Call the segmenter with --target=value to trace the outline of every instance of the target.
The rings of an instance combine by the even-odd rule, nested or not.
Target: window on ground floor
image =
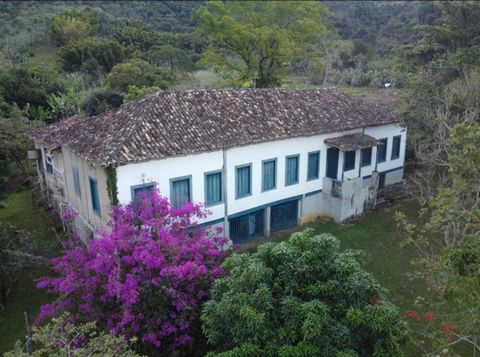
[[[259,210],[231,219],[229,224],[230,226],[230,239],[235,243],[242,243],[263,235],[264,233],[264,210]]]

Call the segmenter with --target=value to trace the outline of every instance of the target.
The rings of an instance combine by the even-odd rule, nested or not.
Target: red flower
[[[440,328],[441,330],[444,334],[444,339],[447,343],[448,342],[451,340],[451,336],[457,329],[458,328],[454,325],[450,323],[446,322],[442,322],[440,325]]]
[[[379,301],[378,297],[374,295],[374,297],[373,295],[369,301],[371,305],[376,305],[380,302]]]
[[[407,310],[404,312],[404,316],[408,318],[411,318],[417,321],[421,320],[420,319],[420,316],[418,312],[414,310]]]
[[[426,312],[424,315],[425,320],[429,322],[433,320],[434,317],[432,312]]]

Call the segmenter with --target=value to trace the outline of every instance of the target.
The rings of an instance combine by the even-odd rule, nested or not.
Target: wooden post
[[[32,352],[31,339],[30,329],[28,320],[28,316],[27,312],[24,312],[25,328],[26,335],[25,333],[25,335],[27,352],[29,356],[32,356]]]

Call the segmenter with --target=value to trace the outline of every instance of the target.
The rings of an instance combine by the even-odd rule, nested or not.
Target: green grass
[[[25,272],[25,276],[21,279],[20,284],[9,294],[9,302],[6,307],[6,310],[0,313],[0,355],[12,348],[16,340],[24,337],[24,322],[23,311],[27,312],[31,321],[35,318],[41,304],[52,300],[46,293],[35,288],[35,279],[45,274],[45,270],[33,270],[35,271]],[[46,212],[39,208],[33,206],[30,192],[26,191],[19,192],[10,194],[5,200],[0,203],[5,207],[0,209],[0,222],[10,223],[28,231],[35,231],[39,234],[37,236],[47,244],[53,244],[58,250],[60,249],[58,233],[54,230],[51,218]]]
[[[388,291],[389,299],[402,309],[412,308],[418,296],[430,296],[432,292],[425,282],[413,277],[418,267],[415,263],[418,257],[417,252],[412,246],[403,245],[405,237],[398,230],[395,219],[395,211],[402,211],[410,218],[415,219],[419,208],[418,204],[414,201],[408,201],[391,208],[378,210],[363,216],[347,224],[326,223],[322,222],[309,225],[316,233],[330,233],[341,241],[342,248],[359,250],[363,253],[360,258],[363,268],[372,273]],[[262,239],[245,246],[245,250],[252,250],[261,243],[270,240],[279,241],[288,238],[290,233],[267,239]]]

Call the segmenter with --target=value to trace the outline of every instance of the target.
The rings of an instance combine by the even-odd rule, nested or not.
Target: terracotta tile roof
[[[121,165],[129,163],[216,150],[288,138],[305,136],[397,122],[396,118],[391,109],[380,105],[367,104],[334,88],[327,89],[294,91],[288,90],[196,90],[160,92],[94,117],[72,117],[55,124],[29,132],[27,136],[48,147],[66,146],[78,155],[88,160],[95,165]]]
[[[326,139],[324,142],[331,146],[336,147],[343,151],[349,151],[361,149],[375,146],[379,145],[383,145],[383,142],[378,140],[373,137],[363,133],[356,133],[352,134],[347,134],[342,136],[331,138]]]

